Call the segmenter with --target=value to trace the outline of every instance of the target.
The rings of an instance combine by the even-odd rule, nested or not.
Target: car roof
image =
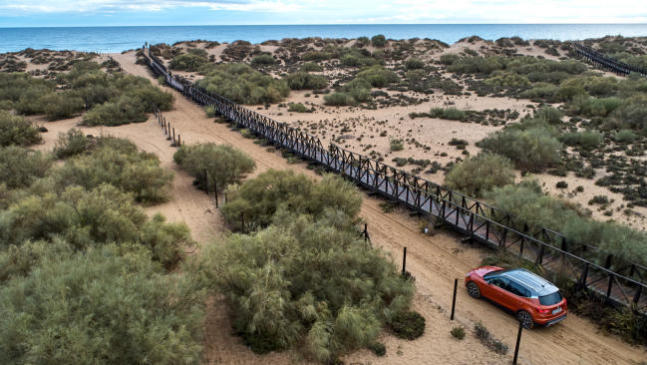
[[[559,288],[547,280],[525,269],[520,268],[518,269],[503,270],[496,273],[496,276],[501,276],[510,279],[530,290],[533,296],[542,296],[551,294],[559,291]]]

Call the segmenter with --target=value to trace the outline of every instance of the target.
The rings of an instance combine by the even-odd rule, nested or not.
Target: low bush
[[[500,154],[507,157],[513,161],[517,167],[523,171],[540,172],[546,168],[555,165],[561,161],[561,155],[562,145],[552,134],[549,130],[543,127],[532,127],[526,130],[522,130],[515,128],[507,128],[501,131],[495,132],[479,142],[477,145],[487,151]]]
[[[425,65],[423,61],[417,58],[411,58],[406,61],[405,62],[405,66],[407,70],[411,70],[420,69],[424,68]]]
[[[268,75],[264,75],[245,64],[233,63],[225,63],[227,64],[212,65],[208,68],[202,70],[205,77],[197,82],[198,86],[203,87],[209,92],[223,96],[235,102],[243,104],[259,104],[279,102],[289,95],[290,89],[286,81],[275,79]]]
[[[385,345],[379,342],[373,342],[368,345],[367,348],[373,352],[376,356],[384,356],[386,353],[386,349]]]
[[[579,132],[572,132],[563,134],[559,137],[559,141],[569,146],[577,146],[582,148],[586,150],[591,150],[596,148],[602,144],[603,140],[603,136],[600,132],[594,131],[583,131]]]
[[[448,108],[432,108],[429,114],[431,118],[439,118],[443,119],[452,120],[467,121],[468,116],[466,112],[453,107]]]
[[[208,105],[204,107],[205,113],[208,118],[212,118],[216,117],[217,111],[214,105]]]
[[[323,68],[319,65],[315,63],[311,62],[305,62],[301,67],[300,71],[305,72],[318,72],[323,71]]]
[[[31,185],[36,179],[44,177],[52,165],[52,161],[50,157],[38,151],[34,151],[18,146],[9,146],[7,147],[0,147],[0,184],[5,184],[8,189],[26,188]]]
[[[495,154],[485,153],[467,159],[459,163],[454,165],[445,178],[445,182],[448,187],[452,188],[471,196],[480,197],[487,191],[489,191],[496,187],[501,187],[513,183],[515,178],[512,162],[508,158]]]
[[[331,209],[317,220],[307,216],[296,216],[283,210],[274,217],[275,224],[252,235],[231,235],[224,245],[213,245],[206,254],[202,263],[206,273],[205,282],[225,296],[231,315],[233,329],[257,353],[296,348],[307,357],[323,363],[334,363],[341,354],[360,348],[373,346],[383,327],[402,312],[407,312],[413,292],[413,284],[402,277],[381,251],[366,245],[354,229],[348,228],[347,215]],[[407,326],[402,329],[412,337],[420,333],[420,325],[424,320],[417,319],[414,323],[397,321]],[[267,195],[276,196],[276,191],[270,191]]]
[[[552,124],[558,124],[562,122],[562,118],[564,115],[564,113],[558,109],[551,107],[542,107],[534,112],[534,118],[542,119],[546,121],[547,123]]]
[[[461,326],[454,326],[450,332],[452,336],[453,337],[459,340],[460,340],[464,339],[465,335],[465,331],[463,327]]]
[[[273,65],[277,62],[271,54],[263,53],[252,58],[251,62],[252,66],[257,66],[255,67]]]
[[[303,113],[310,112],[310,110],[305,106],[301,103],[290,103],[288,107],[288,111],[291,112]]]
[[[0,310],[3,314],[3,324],[0,328],[0,363],[9,364],[44,362],[74,364],[106,363],[117,364],[150,362],[160,364],[195,363],[201,362],[203,299],[192,287],[187,277],[175,275],[171,278],[163,274],[158,265],[152,262],[146,253],[135,250],[131,253],[123,254],[128,248],[112,245],[102,248],[94,248],[77,255],[45,256],[39,261],[38,268],[23,276],[14,277],[0,287]]]
[[[385,47],[386,45],[386,39],[384,35],[379,34],[377,35],[376,35],[371,38],[371,42],[374,47]]]
[[[60,133],[54,148],[53,152],[57,159],[62,159],[81,154],[88,151],[94,144],[94,139],[87,136],[81,131],[75,128],[73,128],[64,133]]]
[[[328,86],[328,80],[325,76],[319,75],[310,74],[306,72],[299,72],[288,75],[286,78],[287,82],[290,89],[295,90],[310,89],[315,90],[323,89]]]
[[[184,170],[194,177],[199,184],[199,187],[203,189],[207,188],[212,191],[215,183],[219,191],[224,191],[229,184],[239,183],[245,175],[253,171],[255,167],[254,161],[245,153],[229,145],[217,145],[213,143],[205,143],[207,144],[188,145],[184,145],[174,153],[174,161]],[[205,187],[204,174],[206,170],[209,180]]]
[[[366,81],[373,87],[381,88],[398,81],[398,76],[392,71],[386,69],[380,65],[376,65],[369,67],[362,70],[355,77]]]
[[[400,139],[391,139],[390,142],[390,151],[394,152],[398,151],[402,151],[404,148],[404,142]]]
[[[182,71],[195,72],[201,69],[201,67],[209,62],[207,55],[207,52],[201,49],[191,49],[188,53],[175,56],[171,61],[168,67],[173,70],[178,70]]]
[[[411,311],[402,311],[393,316],[389,322],[389,327],[397,337],[410,340],[413,340],[423,335],[425,327],[425,318],[420,315],[419,313]]]
[[[104,183],[108,183],[126,192],[132,193],[137,202],[153,203],[165,201],[167,197],[166,190],[173,178],[172,173],[160,167],[160,162],[155,154],[137,151],[136,146],[127,140],[119,140],[109,137],[101,137],[97,147],[93,149],[91,153],[67,160],[65,164],[55,172],[58,183],[65,187],[70,184],[82,186],[87,189],[91,189]]]
[[[624,129],[615,133],[614,138],[617,143],[626,144],[634,142],[638,137],[638,135],[632,131],[630,130]]]
[[[352,96],[345,92],[335,92],[328,95],[324,96],[324,101],[326,105],[333,106],[345,106],[356,105],[357,102]]]
[[[29,121],[22,117],[13,115],[8,112],[0,111],[0,147],[6,147],[12,145],[27,146],[41,142],[42,139],[38,127]]]
[[[483,344],[499,354],[505,355],[508,351],[508,346],[499,340],[492,337],[491,333],[489,331],[481,322],[477,322],[474,327],[474,331],[475,335]]]
[[[317,217],[321,215],[328,209],[337,210],[354,219],[360,211],[361,197],[353,185],[336,176],[326,175],[319,183],[315,183],[304,175],[286,171],[269,170],[255,178],[244,182],[240,187],[228,192],[228,200],[221,210],[230,226],[238,230],[244,230],[241,226],[241,216],[244,217],[246,228],[264,227],[270,224],[275,213],[282,207],[293,213],[307,213]]]

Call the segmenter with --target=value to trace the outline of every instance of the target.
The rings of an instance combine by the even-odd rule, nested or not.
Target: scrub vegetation
[[[420,336],[424,330],[424,317],[408,312],[414,289],[412,282],[398,273],[394,265],[382,251],[366,244],[355,226],[361,200],[360,192],[350,183],[330,174],[318,183],[289,171],[270,170],[228,192],[230,197],[223,209],[226,220],[233,229],[243,232],[230,236],[224,243],[211,246],[198,267],[206,284],[210,289],[223,294],[228,304],[234,329],[254,351],[260,353],[295,348],[308,358],[325,363],[335,362],[340,355],[362,347],[377,349],[376,340],[382,329],[389,328],[397,335],[411,339]],[[240,226],[240,216],[245,216],[245,227]]]
[[[172,95],[161,91],[144,78],[124,74],[120,72],[105,72],[97,62],[83,61],[74,64],[68,73],[59,73],[54,81],[30,76],[22,73],[0,73],[0,98],[9,102],[8,107],[23,115],[44,114],[49,121],[69,118],[83,114],[83,125],[117,125],[135,122],[144,122],[147,118],[146,113],[152,112],[156,109],[167,110],[171,108],[173,100]]]
[[[4,364],[40,363],[44,361],[71,364],[103,363],[110,364],[155,362],[160,364],[197,363],[201,361],[201,336],[204,298],[187,277],[172,272],[184,259],[184,249],[194,244],[185,224],[169,223],[159,214],[149,218],[135,201],[156,202],[165,195],[161,193],[170,182],[171,174],[160,168],[156,157],[139,151],[130,141],[109,137],[89,138],[75,131],[61,136],[56,155],[64,159],[60,165],[53,165],[54,156],[26,149],[20,139],[0,149],[0,278],[0,310],[3,314],[3,324],[0,329],[0,362]]]

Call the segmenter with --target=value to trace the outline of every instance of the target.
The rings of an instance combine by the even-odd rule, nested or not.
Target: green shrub
[[[317,217],[321,215],[328,209],[337,210],[354,219],[359,212],[361,201],[361,197],[353,185],[336,176],[326,175],[319,183],[315,183],[304,175],[286,171],[269,170],[255,178],[244,182],[238,189],[228,192],[228,200],[222,209],[223,214],[230,225],[236,229],[241,229],[241,214],[244,218],[246,227],[264,227],[270,224],[274,215],[281,207],[296,214],[307,213]]]
[[[394,152],[396,151],[400,151],[404,149],[404,142],[400,139],[391,139],[390,142],[390,151]]]
[[[373,352],[376,356],[384,356],[386,353],[386,349],[385,345],[379,342],[373,342],[368,345],[367,348]]]
[[[618,107],[610,114],[610,118],[623,128],[638,130],[647,129],[647,95],[636,95],[624,101],[622,105]]]
[[[119,364],[152,363],[160,364],[199,363],[202,359],[201,350],[203,323],[203,298],[196,294],[186,276],[163,275],[158,266],[152,263],[146,254],[139,252],[121,255],[121,247],[112,244],[108,247],[92,249],[85,253],[64,257],[44,257],[35,270],[23,277],[13,278],[0,287],[0,310],[3,314],[3,324],[0,328],[0,364],[40,363],[88,364],[93,363]]]
[[[56,120],[70,118],[84,110],[85,103],[81,97],[77,97],[70,93],[52,93],[42,96],[39,102],[44,104],[44,112],[47,119],[51,121]]]
[[[591,150],[597,148],[603,141],[603,136],[599,131],[586,131],[576,132],[572,132],[563,134],[559,137],[559,141],[569,146],[578,146],[586,150]]]
[[[188,53],[186,54],[181,54],[174,57],[171,61],[169,65],[169,69],[176,70],[194,72],[198,71],[201,67],[209,62],[207,56],[193,53]]]
[[[311,62],[305,62],[301,67],[300,71],[305,72],[318,72],[323,71],[323,68],[319,65],[315,63]]]
[[[356,105],[357,102],[352,96],[345,92],[335,92],[328,95],[324,96],[324,101],[326,105],[335,106],[347,106]]]
[[[60,133],[53,152],[57,159],[62,159],[77,155],[88,151],[94,144],[93,138],[88,137],[81,131],[75,128],[73,128],[64,133]]]
[[[558,181],[555,186],[559,189],[564,189],[568,188],[568,183],[565,181]]]
[[[212,192],[214,182],[219,191],[223,191],[229,184],[239,183],[245,175],[253,171],[255,167],[254,161],[245,153],[229,145],[217,145],[213,143],[205,143],[207,144],[187,145],[183,145],[174,155],[174,160],[182,169],[186,171],[200,183],[201,188],[207,188]],[[208,186],[204,186],[204,175],[205,169],[209,177]]]
[[[217,112],[217,111],[214,105],[208,105],[204,107],[204,108],[206,115],[209,118],[213,118],[216,116]]]
[[[389,327],[397,337],[412,340],[416,339],[424,334],[425,324],[425,318],[420,315],[419,313],[411,311],[402,311],[393,316],[389,322]]]
[[[310,110],[305,106],[301,103],[290,103],[288,107],[288,111],[291,112],[303,113],[310,112]]]
[[[424,68],[425,65],[423,61],[417,58],[411,58],[406,61],[405,62],[405,66],[407,70],[411,70],[420,69]]]
[[[371,38],[371,42],[374,47],[385,47],[386,45],[386,39],[384,35],[378,34],[380,35],[376,35]]]
[[[380,88],[384,87],[389,84],[396,82],[398,79],[397,75],[392,71],[386,69],[380,65],[375,65],[364,69],[358,73],[356,77],[363,80],[367,81],[370,86]]]
[[[455,54],[451,53],[449,54],[444,54],[440,56],[439,60],[441,64],[447,65],[451,65],[459,61],[460,57],[458,54]]]
[[[185,249],[195,245],[195,243],[191,238],[189,228],[183,223],[166,223],[166,218],[159,214],[155,214],[151,219],[141,226],[139,234],[139,242],[150,249],[152,260],[159,262],[168,270],[173,269],[185,256]]]
[[[42,139],[38,128],[31,122],[20,116],[14,116],[8,112],[0,111],[0,147],[4,147],[12,145],[27,146],[41,142]]]
[[[615,142],[625,144],[634,142],[638,137],[637,134],[630,130],[625,129],[618,131],[614,136]]]
[[[264,75],[245,64],[233,63],[225,63],[227,64],[212,65],[208,68],[204,68],[202,71],[206,76],[197,82],[198,86],[203,87],[209,92],[223,96],[235,102],[250,105],[256,104],[273,103],[278,102],[289,95],[290,89],[285,80],[277,80],[268,75]]]
[[[496,154],[484,153],[455,164],[446,176],[445,181],[448,187],[458,190],[470,196],[481,197],[485,191],[489,191],[496,187],[499,187],[514,183],[515,176],[512,163],[508,158]]]
[[[52,164],[51,158],[47,155],[45,155],[38,151],[34,151],[18,146],[10,146],[6,147],[0,147],[0,184],[5,184],[7,188],[12,189],[29,187],[37,178],[45,176]]]
[[[252,58],[251,63],[252,65],[257,67],[260,66],[265,66],[272,65],[276,63],[276,61],[273,56],[269,54],[264,53],[259,55]]]
[[[448,108],[432,108],[430,112],[430,117],[434,118],[438,118],[452,120],[467,121],[468,117],[468,112],[452,107]]]
[[[450,332],[453,337],[459,340],[460,340],[464,339],[465,335],[465,331],[463,327],[461,326],[454,326]]]
[[[113,138],[107,137],[102,137],[99,142],[97,148],[93,149],[91,153],[67,160],[65,164],[57,170],[55,175],[58,181],[62,186],[73,185],[83,186],[87,189],[91,189],[105,183],[109,183],[125,192],[132,193],[135,199],[140,202],[154,203],[167,200],[166,189],[173,178],[173,174],[160,167],[159,159],[155,154],[137,151],[136,146],[127,140],[118,140],[111,145]]]
[[[305,216],[298,217],[285,211],[275,218],[276,224],[253,235],[232,235],[224,245],[212,245],[204,256],[202,266],[207,274],[203,281],[224,295],[231,313],[233,328],[255,352],[261,353],[294,347],[319,362],[332,363],[341,354],[374,344],[385,323],[409,307],[413,291],[412,283],[401,277],[394,266],[381,251],[366,245],[353,229],[345,228],[347,216],[332,209],[316,222]],[[275,192],[267,193],[274,196]]]
[[[514,162],[517,167],[523,171],[539,172],[550,166],[557,164],[561,159],[561,153],[562,147],[559,141],[552,135],[550,131],[542,127],[535,127],[525,130],[521,130],[514,128],[508,128],[491,134],[483,140],[478,143],[477,145],[487,151],[500,154],[509,158]]]
[[[562,123],[562,118],[564,114],[559,110],[552,107],[542,107],[534,112],[534,118],[544,119],[548,124],[557,124]]]
[[[328,79],[324,76],[320,75],[316,75],[310,74],[306,72],[298,72],[288,75],[286,79],[289,88],[293,90],[297,90],[308,89],[317,90],[326,88],[328,85]]]

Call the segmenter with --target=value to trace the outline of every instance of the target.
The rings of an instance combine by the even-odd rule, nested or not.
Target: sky
[[[647,23],[647,0],[413,0],[238,0],[22,0],[0,0],[0,27],[76,26],[175,25],[235,25],[258,24],[388,24],[499,23],[508,24],[531,23]]]

